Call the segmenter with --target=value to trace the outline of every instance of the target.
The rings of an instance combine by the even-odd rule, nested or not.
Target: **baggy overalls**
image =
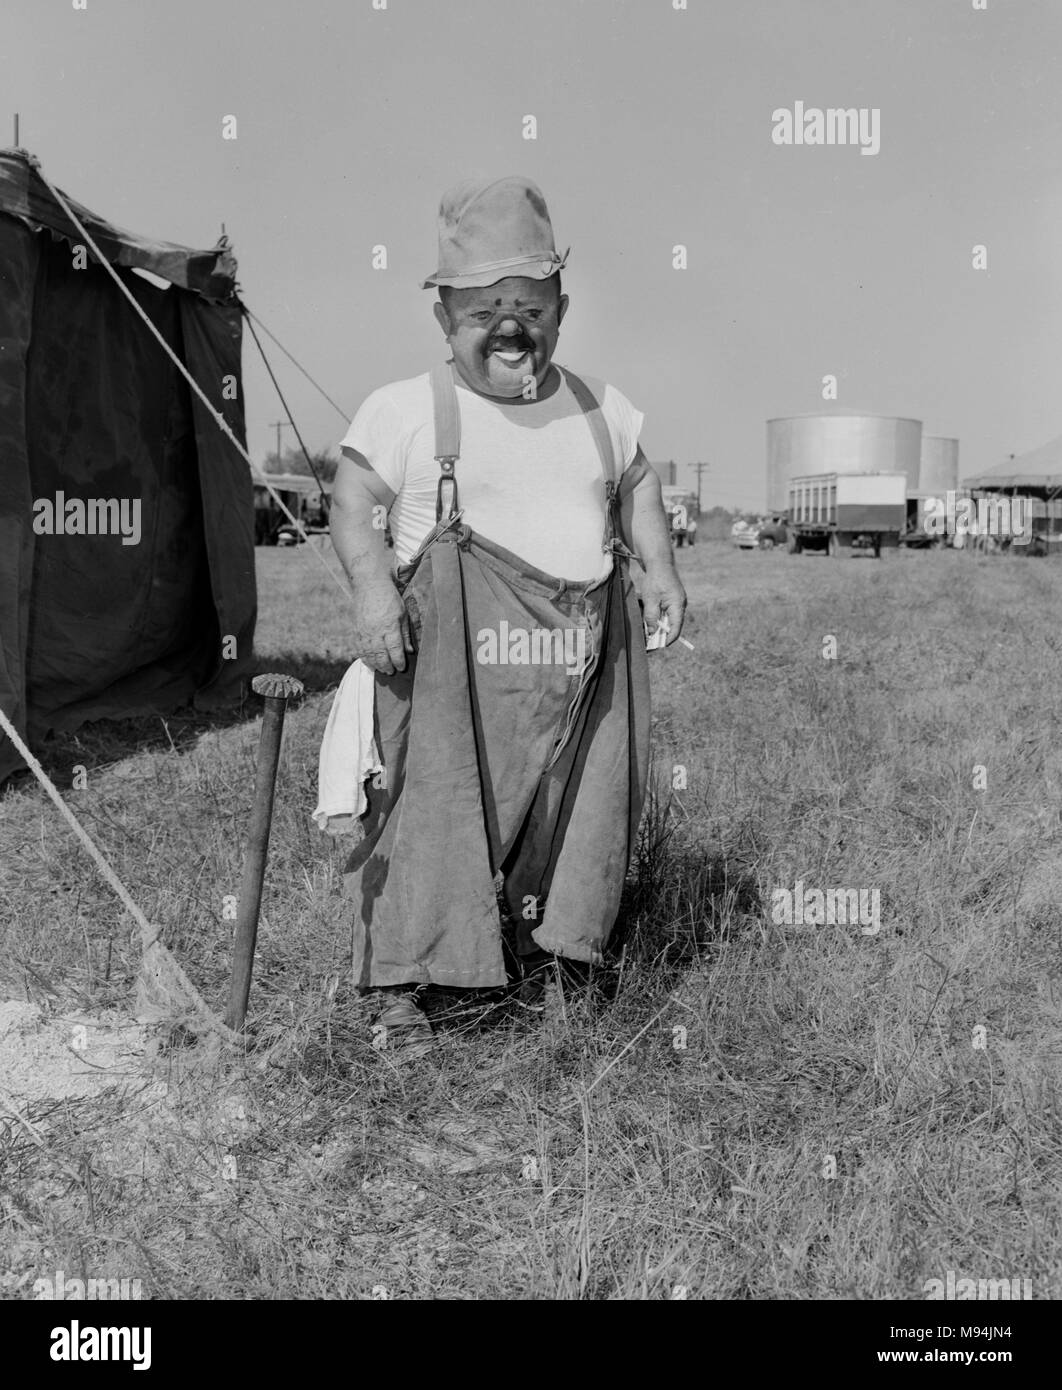
[[[440,465],[435,526],[411,561],[396,570],[416,648],[403,672],[375,678],[375,735],[386,785],[369,787],[364,836],[346,866],[346,890],[354,901],[353,978],[361,987],[424,983],[466,987],[497,987],[507,983],[496,875],[505,878],[501,893],[516,930],[515,950],[523,956],[542,949],[576,960],[598,963],[616,919],[644,800],[648,762],[649,706],[648,668],[640,606],[627,568],[632,555],[619,537],[617,471],[601,408],[581,379],[564,372],[599,449],[605,486],[604,550],[612,555],[611,571],[600,580],[572,582],[541,572],[461,523],[455,469],[459,453],[459,410],[451,364],[432,370],[436,458]],[[573,650],[586,660],[572,666]]]

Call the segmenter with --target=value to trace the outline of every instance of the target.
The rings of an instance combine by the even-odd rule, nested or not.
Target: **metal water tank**
[[[921,462],[917,492],[922,496],[941,496],[958,488],[959,441],[954,438],[940,436],[924,435],[922,441]]]
[[[794,478],[824,472],[851,473],[902,471],[907,477],[909,493],[918,488],[921,460],[922,422],[914,419],[844,412],[773,418],[767,421],[767,506],[772,512],[786,509],[789,481]]]

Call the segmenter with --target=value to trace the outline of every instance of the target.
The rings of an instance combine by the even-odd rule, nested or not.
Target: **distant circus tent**
[[[914,419],[850,412],[839,412],[774,418],[767,421],[767,506],[774,512],[787,508],[789,483],[794,478],[822,473],[904,472],[910,493],[918,489],[922,450],[922,422]]]
[[[993,469],[963,480],[963,486],[979,494],[997,494],[1031,498],[1033,532],[1048,543],[1048,553],[1062,555],[1062,435],[1038,447],[1017,457],[1013,455]]]
[[[958,487],[959,449],[959,439],[944,436],[924,435],[922,442],[921,464],[917,491],[917,495],[923,497],[941,497],[950,491],[956,491]]]
[[[964,480],[964,486],[977,489],[1018,492],[1025,491],[1047,497],[1056,497],[1062,490],[1062,435],[1018,457],[1011,455],[1009,459],[992,470]]]

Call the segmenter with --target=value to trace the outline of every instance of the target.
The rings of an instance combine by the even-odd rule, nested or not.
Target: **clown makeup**
[[[561,293],[558,275],[545,280],[511,277],[484,288],[442,289],[434,312],[450,344],[457,370],[464,383],[479,394],[515,402],[529,398],[525,390],[533,377],[536,389],[532,399],[550,395],[557,382],[547,385],[560,328],[569,300]]]

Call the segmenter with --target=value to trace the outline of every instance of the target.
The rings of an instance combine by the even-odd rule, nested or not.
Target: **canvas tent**
[[[252,483],[248,468],[92,252],[76,254],[83,240],[22,150],[0,150],[0,706],[31,745],[50,730],[71,730],[86,720],[172,710],[190,700],[204,707],[235,698],[251,661],[255,613]],[[156,327],[242,443],[241,312],[235,292],[235,262],[225,243],[202,252],[120,231],[67,198],[76,215]],[[126,503],[125,518],[139,514],[138,539],[125,544],[121,534],[56,534],[71,502],[96,502],[97,530],[116,514],[110,502]],[[9,741],[0,734],[0,780],[21,762]],[[236,659],[223,659],[222,638],[233,636]],[[164,279],[165,289],[134,273],[133,266]],[[69,522],[81,527],[75,504]]]
[[[1047,498],[1062,491],[1062,435],[1045,444],[1018,457],[1012,457],[994,469],[963,481],[963,487],[983,490],[1031,493]]]
[[[1062,435],[1018,457],[1013,456],[997,467],[963,481],[963,487],[970,490],[975,497],[1000,495],[1029,498],[1034,540],[1042,544],[1040,549],[1033,548],[1032,553],[1062,555]]]

